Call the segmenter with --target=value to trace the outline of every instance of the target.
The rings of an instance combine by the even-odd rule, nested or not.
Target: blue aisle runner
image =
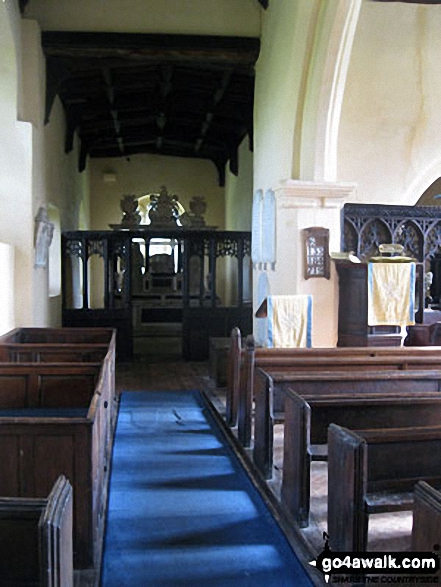
[[[198,392],[125,392],[122,396],[114,446],[101,587],[304,587],[312,584],[254,487],[212,419]]]

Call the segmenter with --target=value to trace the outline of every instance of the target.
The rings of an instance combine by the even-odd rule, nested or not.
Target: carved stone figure
[[[121,225],[129,227],[139,225],[141,221],[141,216],[138,211],[138,202],[135,195],[124,195],[121,201],[120,205],[123,215]]]
[[[202,196],[194,196],[190,201],[189,205],[191,213],[190,215],[189,213],[191,226],[196,227],[201,227],[207,225],[203,216],[205,214],[207,207],[206,199]]]
[[[35,218],[35,261],[34,266],[37,268],[43,268],[47,267],[48,259],[49,247],[52,241],[54,230],[54,224],[48,220],[46,208],[40,207]]]

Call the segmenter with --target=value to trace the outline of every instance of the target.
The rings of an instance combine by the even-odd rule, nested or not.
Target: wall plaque
[[[316,277],[320,277],[330,279],[329,235],[329,229],[321,227],[310,227],[303,230],[304,238],[305,262],[305,270],[304,275],[305,279]]]

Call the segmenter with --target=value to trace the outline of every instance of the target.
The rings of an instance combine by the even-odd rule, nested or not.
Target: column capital
[[[345,203],[350,200],[354,201],[357,185],[358,184],[352,183],[318,182],[311,181],[291,180],[284,180],[277,187],[273,188],[279,208],[342,208]]]

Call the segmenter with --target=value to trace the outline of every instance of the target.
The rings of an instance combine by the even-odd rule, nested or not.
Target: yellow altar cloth
[[[311,347],[312,311],[312,295],[276,295],[267,297],[268,334],[267,343],[267,347],[286,348]]]
[[[368,268],[368,325],[372,326],[385,325],[407,326],[415,324],[415,281],[416,267],[414,263],[387,262],[389,263],[369,263]]]

